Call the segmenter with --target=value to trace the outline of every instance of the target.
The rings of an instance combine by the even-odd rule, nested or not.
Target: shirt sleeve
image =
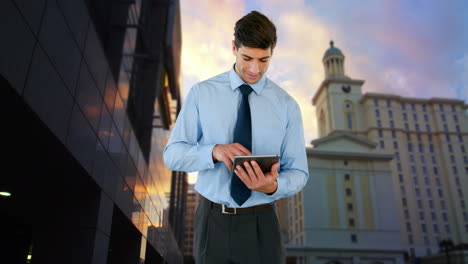
[[[307,159],[306,150],[304,142],[303,126],[301,113],[298,105],[295,102],[289,113],[288,118],[289,120],[287,125],[286,132],[281,148],[281,156],[279,174],[277,181],[278,185],[276,192],[270,195],[266,194],[273,201],[286,197],[292,196],[299,192],[305,185],[309,177]]]
[[[200,123],[198,107],[198,87],[196,84],[189,92],[178,116],[174,127],[163,154],[165,164],[168,169],[175,171],[182,171],[186,172],[199,171],[214,168],[214,163],[212,157],[212,149],[214,148],[214,144],[204,145],[198,144],[203,135]]]

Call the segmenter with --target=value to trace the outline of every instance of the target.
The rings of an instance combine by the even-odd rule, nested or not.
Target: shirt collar
[[[229,75],[230,83],[232,90],[236,89],[240,86],[247,83],[244,82],[235,71],[234,69],[235,63],[229,72]],[[266,84],[266,75],[264,74],[258,82],[254,84],[249,84],[257,95],[260,95],[262,91]]]

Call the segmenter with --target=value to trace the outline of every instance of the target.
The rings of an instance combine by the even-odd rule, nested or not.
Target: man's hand
[[[270,172],[264,174],[261,169],[255,161],[249,162],[244,162],[245,171],[242,166],[238,165],[234,171],[236,175],[240,178],[249,189],[265,193],[272,193],[276,192],[278,186],[277,179],[279,175],[278,174],[279,163],[273,164]]]
[[[242,156],[251,155],[251,152],[246,148],[240,144],[238,143],[234,143],[232,144],[219,144],[214,147],[212,151],[213,162],[214,161],[221,161],[225,163],[229,170],[230,172],[232,169],[232,165],[234,161],[234,157],[237,156]]]

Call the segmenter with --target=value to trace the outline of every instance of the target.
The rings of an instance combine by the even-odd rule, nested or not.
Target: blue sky
[[[311,104],[311,99],[324,77],[324,71],[321,60],[330,40],[334,40],[335,46],[341,49],[345,55],[345,71],[349,77],[366,81],[363,87],[363,92],[389,93],[412,97],[442,97],[463,99],[468,102],[468,7],[468,1],[376,0],[346,1],[328,0],[305,1],[295,0],[254,0],[250,1],[228,0],[205,0],[199,1],[181,0],[182,34],[182,83],[185,95],[195,83],[229,70],[235,60],[231,52],[231,44],[234,23],[241,17],[252,10],[257,10],[265,14],[276,24],[278,31],[278,43],[268,73],[269,78],[279,84],[293,96],[300,105],[304,121],[305,137],[306,145],[317,136],[315,110]]]

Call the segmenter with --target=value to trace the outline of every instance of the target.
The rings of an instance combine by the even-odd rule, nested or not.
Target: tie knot
[[[252,92],[252,88],[248,85],[246,84],[244,84],[239,87],[240,91],[244,97],[246,97]]]

